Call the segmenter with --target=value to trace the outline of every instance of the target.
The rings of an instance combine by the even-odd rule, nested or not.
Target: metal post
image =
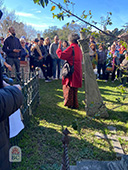
[[[68,134],[70,134],[70,133],[67,128],[63,131],[64,136],[62,137],[62,141],[64,150],[62,160],[62,166],[61,170],[70,170],[69,160],[68,153],[68,149],[69,139]]]

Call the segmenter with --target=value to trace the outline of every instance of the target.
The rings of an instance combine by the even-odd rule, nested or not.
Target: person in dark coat
[[[40,49],[42,54],[43,58],[41,61],[40,59],[41,65],[45,64],[46,66],[46,67],[41,67],[43,74],[45,78],[45,82],[51,82],[51,80],[49,80],[48,76],[47,72],[48,74],[47,70],[49,70],[47,68],[46,62],[48,54],[46,49],[43,44],[44,42],[44,38],[42,37],[40,37],[40,39],[38,43]]]
[[[15,112],[22,104],[23,97],[21,92],[21,88],[20,85],[17,85],[11,86],[3,81],[2,79],[1,64],[0,65],[0,170],[10,170],[9,153],[9,146],[10,148],[9,139],[9,116]]]
[[[22,48],[19,40],[15,35],[15,30],[11,25],[8,30],[10,35],[5,39],[4,44],[2,50],[6,53],[7,57],[7,63],[11,65],[11,66],[15,65],[16,72],[18,80],[20,80],[20,63],[19,59],[21,50]]]
[[[48,54],[46,58],[47,72],[47,76],[49,76],[50,78],[54,75],[52,73],[53,65],[53,61],[51,56],[49,52],[50,44],[51,46],[50,39],[51,38],[47,37],[44,39],[44,46],[46,49]]]
[[[97,50],[98,58],[97,71],[98,75],[98,79],[103,79],[104,81],[106,77],[105,76],[106,66],[106,62],[107,56],[105,51],[103,47],[104,47],[103,44],[100,44],[99,47],[98,52]],[[103,73],[101,78],[101,71],[102,69],[102,73]]]

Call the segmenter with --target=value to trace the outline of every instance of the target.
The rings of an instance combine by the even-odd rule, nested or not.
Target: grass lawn
[[[114,152],[112,145],[111,140],[109,141],[102,139],[98,139],[94,136],[96,132],[111,134],[107,128],[107,126],[112,125],[116,127],[117,131],[117,135],[124,136],[128,136],[128,102],[127,98],[123,100],[123,96],[119,93],[124,91],[116,87],[120,82],[115,82],[113,83],[109,82],[105,83],[105,82],[99,80],[98,82],[101,93],[109,113],[109,118],[106,119],[92,118],[86,116],[84,101],[85,96],[84,85],[83,81],[83,87],[78,91],[79,109],[77,110],[72,110],[63,106],[63,94],[62,89],[61,80],[53,81],[50,83],[45,83],[44,80],[40,80],[40,103],[39,107],[35,111],[35,113],[32,117],[29,124],[23,132],[23,136],[19,143],[19,147],[21,147],[22,153],[22,163],[14,163],[13,170],[59,170],[61,163],[63,150],[61,141],[62,135],[62,131],[67,127],[71,133],[69,146],[68,148],[70,161],[70,165],[75,165],[77,161],[84,159],[109,160],[117,160],[116,155]],[[123,140],[119,139],[125,154],[128,154],[128,141]],[[74,125],[77,125],[77,130],[74,130]],[[128,96],[127,92],[123,93]]]

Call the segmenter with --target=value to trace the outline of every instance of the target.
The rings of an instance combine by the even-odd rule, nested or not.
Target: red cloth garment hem
[[[76,110],[79,106],[78,103],[77,94],[78,88],[72,87],[71,87],[68,85],[63,85],[63,90],[64,102],[64,106],[66,106],[70,108],[76,108]]]

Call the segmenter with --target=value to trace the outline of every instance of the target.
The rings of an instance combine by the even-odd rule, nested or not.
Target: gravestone
[[[76,166],[70,166],[70,170],[128,170],[128,155],[124,155],[121,160],[117,161],[102,161],[92,160],[88,160],[78,161]]]
[[[87,160],[85,161],[81,161],[77,162],[77,170],[108,170],[107,163],[110,163],[106,161],[101,161],[91,160]]]
[[[107,117],[109,116],[107,110],[107,109],[104,103],[100,93],[99,88],[97,83],[95,74],[94,73],[91,61],[89,55],[88,51],[89,51],[88,41],[89,40],[85,39],[85,35],[84,32],[81,31],[80,34],[80,40],[78,41],[81,47],[83,53],[84,69],[85,88],[85,106],[86,112],[88,116],[92,116],[92,117],[96,115],[100,117]]]

